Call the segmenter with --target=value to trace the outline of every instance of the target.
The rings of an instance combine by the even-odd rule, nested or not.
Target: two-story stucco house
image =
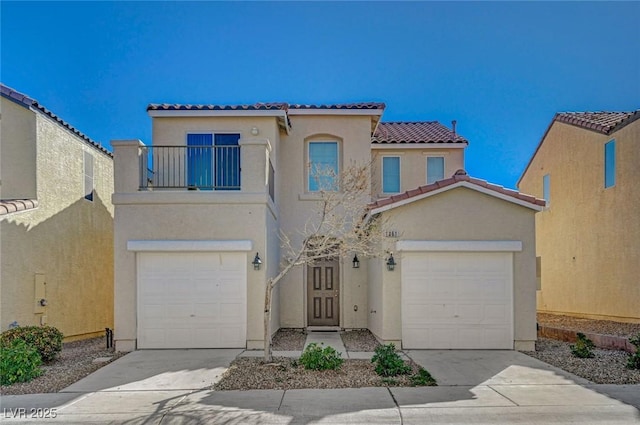
[[[234,347],[261,348],[264,340],[263,321],[264,290],[267,279],[277,274],[282,260],[279,230],[295,239],[319,201],[318,183],[312,174],[316,164],[338,173],[352,162],[372,164],[369,215],[382,215],[389,224],[384,258],[360,258],[360,267],[354,267],[352,256],[291,270],[276,289],[272,330],[280,328],[370,329],[381,341],[393,342],[405,348],[532,348],[535,340],[535,264],[534,214],[544,206],[544,201],[473,178],[462,172],[467,139],[437,122],[380,122],[385,105],[378,103],[311,105],[274,103],[237,106],[150,104],[146,110],[152,119],[152,144],[148,146],[137,140],[113,141],[115,164],[115,349]],[[262,267],[253,266],[256,255],[262,260]],[[397,266],[388,266],[392,256]]]
[[[537,311],[582,317],[640,323],[640,160],[640,110],[628,112],[571,112],[555,114],[518,184],[520,189],[546,199],[548,207],[536,217],[537,254],[539,258],[540,286],[537,296]]]
[[[103,334],[106,327],[113,328],[113,208],[111,201],[113,190],[113,158],[111,153],[28,96],[1,85],[0,154],[0,330],[14,326],[50,324],[61,330],[67,340],[80,339]]]

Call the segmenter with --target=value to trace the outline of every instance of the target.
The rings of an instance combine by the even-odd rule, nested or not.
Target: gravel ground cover
[[[106,349],[105,338],[94,338],[85,340],[64,343],[63,348],[56,360],[42,366],[43,374],[28,383],[18,383],[8,386],[0,386],[0,395],[14,395],[58,392],[62,389],[72,384],[126,353],[115,353],[110,349]],[[91,363],[98,357],[113,357],[110,361],[102,363]]]
[[[598,384],[640,384],[640,370],[633,370],[625,368],[629,354],[623,351],[606,350],[597,348],[593,350],[594,358],[583,359],[573,356],[570,350],[571,343],[541,338],[536,342],[536,351],[523,353]]]
[[[274,336],[272,342],[272,351],[302,351],[304,347],[307,335],[305,331],[301,329],[279,329]]]
[[[367,360],[361,360],[347,359],[337,371],[319,371],[307,370],[295,359],[279,357],[274,357],[273,362],[265,364],[262,359],[254,358],[239,358],[233,361],[221,380],[212,387],[217,390],[278,389],[282,390],[312,388],[328,389],[335,388],[352,388],[390,386],[410,386],[409,375],[391,378],[383,378],[377,375],[374,369],[374,364]],[[412,363],[412,373],[417,372],[418,366]]]
[[[362,352],[373,352],[380,344],[369,330],[364,329],[360,330],[345,331],[341,333],[342,340],[347,351]]]

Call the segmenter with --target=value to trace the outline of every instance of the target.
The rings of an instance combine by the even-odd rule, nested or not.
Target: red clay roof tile
[[[600,132],[604,134],[608,134],[627,124],[640,118],[640,110],[628,112],[565,112],[557,113],[553,120]]]
[[[369,102],[336,104],[291,104],[284,102],[274,102],[270,103],[261,103],[233,105],[209,104],[197,104],[193,105],[189,104],[149,104],[146,111],[153,110],[239,110],[278,110],[299,109],[367,109],[376,110],[386,108],[384,103]]]
[[[38,201],[29,199],[16,199],[14,200],[0,200],[0,216],[15,212],[28,210],[36,208],[38,205]]]
[[[486,181],[468,176],[464,170],[458,170],[454,176],[436,182],[428,185],[424,185],[401,194],[377,200],[369,204],[369,209],[374,209],[389,205],[431,192],[433,192],[461,182],[467,182],[480,187],[538,206],[545,206],[546,202],[542,199],[510,189],[507,189],[501,186],[489,183]]]
[[[468,140],[436,121],[427,121],[423,122],[380,122],[372,138],[372,144],[387,144],[424,143],[461,143],[468,144]]]

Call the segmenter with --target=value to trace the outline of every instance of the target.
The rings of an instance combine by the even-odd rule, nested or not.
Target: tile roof
[[[367,109],[376,110],[386,108],[384,103],[367,102],[342,104],[292,104],[281,102],[275,102],[273,103],[261,103],[238,105],[202,104],[169,104],[165,103],[161,104],[149,104],[146,110],[211,110],[236,110],[240,111],[245,110],[285,110],[294,109],[298,110],[303,109],[334,109],[338,110],[359,109]]]
[[[15,200],[0,200],[0,216],[15,212],[23,211],[36,208],[38,205],[38,201],[29,199],[17,199]]]
[[[632,123],[640,118],[640,108],[634,111],[622,112],[560,112],[555,114],[551,122],[545,131],[533,154],[530,158],[523,172],[518,180],[517,185],[519,185],[555,122],[560,122],[601,133],[605,135],[609,135]]]
[[[423,122],[380,122],[372,138],[372,144],[395,144],[418,143],[461,143],[468,144],[468,140],[436,121],[427,121]]]
[[[113,157],[112,153],[103,147],[100,143],[93,140],[65,121],[39,103],[38,101],[5,85],[0,82],[0,90],[2,96],[15,102],[26,108],[33,108],[48,116],[50,118],[88,143],[109,156]]]
[[[487,181],[471,177],[463,170],[458,170],[452,177],[438,181],[434,183],[416,188],[397,195],[381,199],[368,205],[371,210],[387,206],[436,191],[463,182],[483,188],[515,199],[530,204],[535,207],[543,207],[546,205],[545,200],[513,190],[505,188],[501,186],[489,183]]]
[[[609,134],[634,121],[640,117],[640,109],[629,112],[560,112],[555,115],[554,120],[592,130],[605,134]]]

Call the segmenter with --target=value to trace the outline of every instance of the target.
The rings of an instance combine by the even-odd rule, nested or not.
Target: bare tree
[[[371,199],[371,172],[369,164],[361,165],[352,162],[344,171],[336,175],[331,168],[316,167],[313,174],[320,190],[314,211],[295,236],[280,230],[283,263],[279,273],[267,281],[265,289],[264,320],[264,361],[272,361],[271,315],[273,290],[276,286],[294,267],[313,264],[322,259],[339,258],[356,254],[364,258],[378,256],[382,246],[382,224],[379,218],[367,217],[368,205]]]

